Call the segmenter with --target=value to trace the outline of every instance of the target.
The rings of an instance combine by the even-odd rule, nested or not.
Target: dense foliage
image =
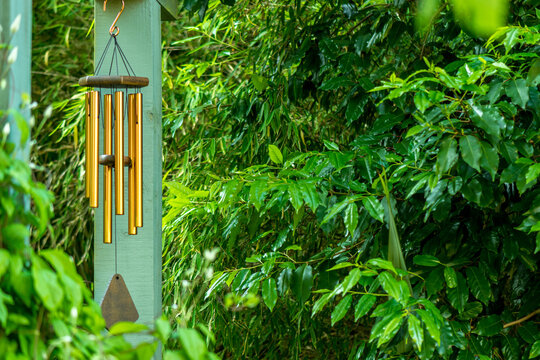
[[[540,355],[540,334],[534,318],[537,314],[540,200],[537,180],[539,173],[539,17],[537,0],[514,1],[508,15],[508,26],[493,32],[495,22],[480,20],[505,17],[499,1],[423,0],[417,5],[410,1],[225,1],[185,0],[184,9],[197,15],[164,25],[163,75],[165,184],[163,257],[164,299],[174,329],[199,339],[188,327],[198,327],[223,358],[335,358],[368,359],[396,357],[431,359],[528,359]],[[45,236],[34,239],[37,247],[64,246],[80,263],[84,279],[91,279],[91,229],[89,209],[75,199],[82,198],[82,144],[81,99],[69,85],[93,67],[87,56],[91,51],[91,5],[84,2],[34,2],[34,10],[49,15],[36,17],[34,57],[34,98],[44,107],[57,100],[51,121],[38,116],[34,159],[43,169],[38,175],[56,195],[55,216]],[[169,345],[183,347],[176,334]]]
[[[32,99],[37,102],[35,110],[36,125],[33,131],[35,144],[32,148],[31,161],[39,166],[34,173],[35,179],[45,184],[50,191],[55,194],[54,209],[47,231],[42,235],[32,237],[33,247],[39,249],[60,247],[74,258],[79,272],[88,285],[93,281],[92,245],[93,231],[92,213],[86,203],[79,201],[84,196],[83,169],[84,155],[82,151],[85,139],[83,117],[80,106],[75,100],[81,98],[82,91],[77,92],[75,86],[79,78],[92,72],[93,64],[91,57],[93,45],[93,40],[91,28],[93,15],[92,1],[32,1],[33,13],[40,15],[34,17],[32,53]],[[43,116],[48,106],[53,106],[52,116],[48,118]]]
[[[178,36],[165,53],[164,94],[166,125],[173,138],[167,144],[167,157],[164,271],[164,295],[171,304],[191,300],[179,280],[201,277],[196,271],[202,249],[220,248],[215,271],[204,301],[198,300],[196,322],[209,323],[218,340],[217,350],[226,358],[331,358],[372,359],[392,356],[453,359],[530,358],[538,356],[540,334],[534,320],[538,305],[539,191],[537,186],[540,101],[538,89],[539,17],[533,1],[515,1],[508,18],[510,26],[501,28],[490,38],[474,38],[475,27],[464,24],[459,2],[440,2],[419,26],[414,3],[403,1],[330,2],[324,1],[266,2],[262,5],[238,0],[230,10],[213,2],[187,1],[183,6],[207,19],[191,27],[171,25],[169,32]]]

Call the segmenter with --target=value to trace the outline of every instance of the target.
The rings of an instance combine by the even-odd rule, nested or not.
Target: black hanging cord
[[[107,54],[112,43],[114,42],[112,57],[108,75],[112,75],[113,66],[116,65],[116,75],[120,75],[120,68],[119,64],[118,57],[120,57],[121,61],[128,76],[135,76],[135,72],[129,62],[118,41],[116,35],[111,35],[103,52],[97,64],[95,74],[99,75]]]

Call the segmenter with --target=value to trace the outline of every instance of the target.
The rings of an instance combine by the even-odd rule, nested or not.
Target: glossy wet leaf
[[[413,315],[411,314],[408,318],[408,331],[411,338],[414,342],[419,350],[422,346],[424,339],[424,333],[420,320]]]
[[[467,135],[462,137],[461,137],[459,142],[460,148],[460,152],[463,159],[466,163],[478,171],[480,171],[479,161],[481,157],[482,153],[481,145],[477,138],[471,135]]]
[[[368,313],[376,302],[377,298],[376,296],[368,294],[366,294],[361,296],[359,300],[355,307],[355,321],[364,316]]]
[[[302,265],[295,270],[292,276],[292,281],[291,288],[296,297],[298,301],[302,304],[310,297],[313,283],[313,276],[312,267],[309,265]]]
[[[332,312],[331,317],[331,325],[334,326],[334,324],[341,320],[345,316],[349,309],[352,303],[352,295],[348,295],[341,299],[341,300],[336,306]]]
[[[274,306],[276,305],[277,299],[277,288],[275,279],[271,278],[267,278],[269,279],[264,280],[262,286],[262,295],[264,303],[265,303],[270,310],[271,311],[273,311]]]

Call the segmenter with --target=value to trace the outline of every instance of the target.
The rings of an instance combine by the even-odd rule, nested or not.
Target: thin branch
[[[522,318],[512,322],[508,323],[503,326],[503,328],[507,328],[512,326],[517,325],[523,322],[540,313],[540,309],[538,309],[533,312]]]

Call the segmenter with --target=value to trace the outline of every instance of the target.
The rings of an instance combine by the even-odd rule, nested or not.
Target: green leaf
[[[373,196],[370,196],[362,198],[362,202],[365,208],[372,217],[377,220],[381,222],[384,222],[384,209],[381,203]]]
[[[475,302],[467,303],[464,308],[464,311],[459,314],[458,317],[461,320],[468,320],[476,318],[481,312],[482,312],[483,308],[482,304],[480,302],[474,301]]]
[[[392,339],[393,339],[396,334],[398,331],[403,321],[403,317],[401,313],[399,315],[391,319],[386,326],[381,337],[379,337],[378,344],[378,346],[382,346],[381,345],[386,343]]]
[[[540,82],[540,58],[537,58],[532,61],[532,63],[528,73],[527,79],[528,83],[532,86],[537,86]],[[538,15],[540,13],[540,9],[536,9]]]
[[[296,183],[293,182],[288,185],[288,191],[290,196],[290,200],[292,204],[296,211],[298,211],[303,205],[303,199],[299,187]]]
[[[260,209],[263,203],[267,190],[267,181],[258,180],[251,184],[250,189],[249,198],[249,202],[254,205],[258,212]]]
[[[328,271],[332,271],[348,267],[354,266],[354,264],[349,262],[345,262],[337,264],[336,265],[327,270]]]
[[[177,331],[180,342],[185,352],[188,356],[190,360],[205,360],[204,356],[207,351],[206,344],[199,333],[195,329],[187,328],[179,328]]]
[[[476,267],[469,267],[466,271],[467,275],[467,279],[469,287],[472,293],[476,298],[482,302],[487,305],[491,297],[491,291],[488,279],[484,275],[480,269]]]
[[[471,135],[467,135],[460,138],[460,149],[463,160],[469,165],[475,169],[480,173],[479,161],[482,155],[482,151],[480,143],[477,138]]]
[[[377,299],[376,296],[370,294],[366,294],[362,296],[358,302],[355,307],[355,321],[356,321],[360,318],[366,315],[376,302]]]
[[[283,156],[281,152],[277,146],[273,145],[269,145],[268,148],[269,154],[271,161],[275,163],[276,164],[282,164],[283,162]]]
[[[415,24],[417,29],[422,33],[427,32],[433,22],[435,17],[438,13],[438,9],[440,5],[440,0],[419,0],[417,7],[417,12],[415,20]]]
[[[372,327],[370,336],[369,341],[371,342],[378,338],[380,338],[383,334],[385,329],[390,321],[396,318],[401,318],[401,311],[397,311],[390,314],[384,317],[379,321]]]
[[[339,146],[335,143],[331,141],[327,140],[323,140],[324,145],[328,150],[335,151],[339,152]]]
[[[413,315],[411,314],[408,319],[408,331],[410,336],[416,345],[419,350],[420,348],[421,350],[424,339],[424,335],[423,328],[422,328],[420,320]]]
[[[358,220],[359,216],[358,209],[356,203],[352,202],[348,206],[345,210],[344,219],[345,224],[348,231],[351,236],[353,235],[356,228],[358,224]]]
[[[471,118],[474,123],[485,131],[489,134],[494,136],[500,139],[500,132],[506,128],[506,124],[503,117],[495,107],[491,107],[478,105],[474,104],[471,99],[469,103],[471,107]]]
[[[319,206],[320,200],[319,196],[317,192],[315,183],[312,181],[299,181],[298,186],[302,195],[303,199],[310,208],[315,212]]]
[[[332,326],[339,321],[345,316],[349,309],[351,305],[352,301],[352,295],[347,295],[342,299],[334,309],[332,312],[331,317],[331,326]]]
[[[57,272],[67,276],[78,283],[82,286],[84,283],[82,279],[78,274],[76,269],[75,264],[72,258],[62,251],[55,249],[49,250],[42,250],[39,254],[50,263]]]
[[[6,304],[13,304],[13,300],[11,296],[7,294],[5,294],[0,288],[0,324],[5,330],[7,319],[8,321],[8,310]]]
[[[437,160],[436,165],[437,173],[441,174],[445,173],[454,166],[458,159],[457,145],[457,141],[450,137],[446,137],[441,143],[439,152],[437,156]]]
[[[444,277],[442,268],[439,267],[430,272],[426,279],[426,289],[428,297],[430,297],[435,294],[436,294],[443,289],[444,285],[443,277],[444,279]]]
[[[323,309],[328,302],[334,295],[333,293],[329,292],[320,297],[314,304],[312,310],[312,317],[316,314]]]
[[[540,340],[540,333],[536,325],[529,321],[522,324],[518,327],[517,326],[517,331],[521,338],[526,342],[530,344],[532,344],[537,341]]]
[[[321,226],[331,220],[338,214],[349,204],[349,201],[350,200],[346,199],[341,202],[334,204],[330,209],[326,215],[321,223]]]
[[[277,283],[277,287],[281,295],[283,296],[290,288],[291,283],[293,275],[292,269],[288,268],[285,268],[280,274],[278,277]]]
[[[532,359],[537,357],[540,356],[540,340],[538,340],[532,345],[529,357],[529,359]]]
[[[295,270],[292,277],[292,284],[291,288],[293,292],[296,296],[298,300],[301,304],[305,303],[310,296],[313,283],[312,267],[304,264]]]
[[[497,334],[503,330],[503,325],[501,320],[498,315],[491,315],[481,319],[478,323],[474,332],[482,336],[492,336]]]
[[[47,267],[37,256],[33,256],[32,275],[35,289],[38,295],[43,302],[43,305],[50,311],[54,311],[61,304],[63,297],[63,291],[58,281],[56,274]]]
[[[9,252],[5,249],[0,249],[0,280],[2,276],[5,273],[9,266],[10,262],[10,256]]]
[[[415,125],[407,131],[406,138],[408,138],[417,134],[423,130],[424,130],[425,126],[423,125]]]
[[[22,224],[18,223],[14,223],[6,226],[1,230],[3,240],[6,245],[8,249],[16,251],[21,250],[27,246],[25,242],[29,235],[29,231],[28,227]]]
[[[420,309],[416,309],[416,312],[420,317],[425,325],[428,332],[433,339],[440,345],[440,330],[431,314],[428,311]]]
[[[414,96],[414,103],[419,111],[423,114],[431,104],[427,93],[423,92],[417,92]]]
[[[267,278],[263,283],[262,286],[262,295],[264,303],[265,303],[270,310],[271,311],[273,311],[274,306],[276,305],[277,299],[277,288],[275,279],[271,278]]]
[[[452,2],[453,8],[453,12],[458,24],[468,32],[475,36],[487,38],[496,32],[498,28],[504,26],[506,21],[509,5],[507,0],[491,0],[487,2],[483,1],[453,0]]]
[[[344,76],[340,76],[342,77],[332,77],[324,81],[321,85],[319,89],[328,91],[329,90],[335,90],[341,87],[348,87],[354,85],[354,82],[346,77]]]
[[[148,326],[131,322],[117,322],[110,328],[109,333],[112,335],[117,335],[129,333],[137,333],[149,330]]]
[[[469,290],[465,279],[461,273],[457,272],[457,285],[455,288],[451,288],[447,289],[447,294],[451,305],[461,313],[465,310],[465,304],[467,303],[469,296]]]
[[[530,166],[527,171],[526,176],[526,183],[529,183],[537,179],[540,175],[540,163],[536,163],[536,164]]]
[[[493,181],[494,181],[498,170],[499,161],[499,157],[496,149],[492,146],[486,142],[482,141],[481,143],[482,149],[482,155],[480,163],[483,168],[490,173]]]
[[[161,341],[161,342],[166,343],[168,340],[172,332],[171,324],[165,315],[161,316],[163,317],[157,319],[155,322],[155,331]]]
[[[354,268],[345,278],[341,284],[342,294],[343,296],[356,285],[362,276],[361,270],[358,268]]]
[[[435,257],[430,255],[417,255],[413,258],[413,262],[418,265],[423,266],[432,267],[440,265],[440,261]]]
[[[383,269],[388,270],[397,275],[396,269],[395,268],[393,264],[389,261],[378,258],[372,258],[374,259],[369,259],[366,264],[377,269]]]
[[[513,79],[513,80],[508,81],[505,87],[506,94],[512,99],[513,103],[517,104],[523,109],[525,109],[526,105],[529,100],[529,89],[527,83],[525,79],[516,79],[518,80]]]
[[[451,267],[445,267],[444,270],[444,275],[448,288],[453,288],[457,287],[457,276],[455,270]]]
[[[264,77],[257,74],[252,74],[251,76],[251,80],[255,88],[260,92],[264,91],[268,86],[268,80]]]
[[[380,274],[378,278],[381,285],[386,292],[391,296],[397,300],[400,299],[400,287],[397,280],[390,273],[385,271]]]

